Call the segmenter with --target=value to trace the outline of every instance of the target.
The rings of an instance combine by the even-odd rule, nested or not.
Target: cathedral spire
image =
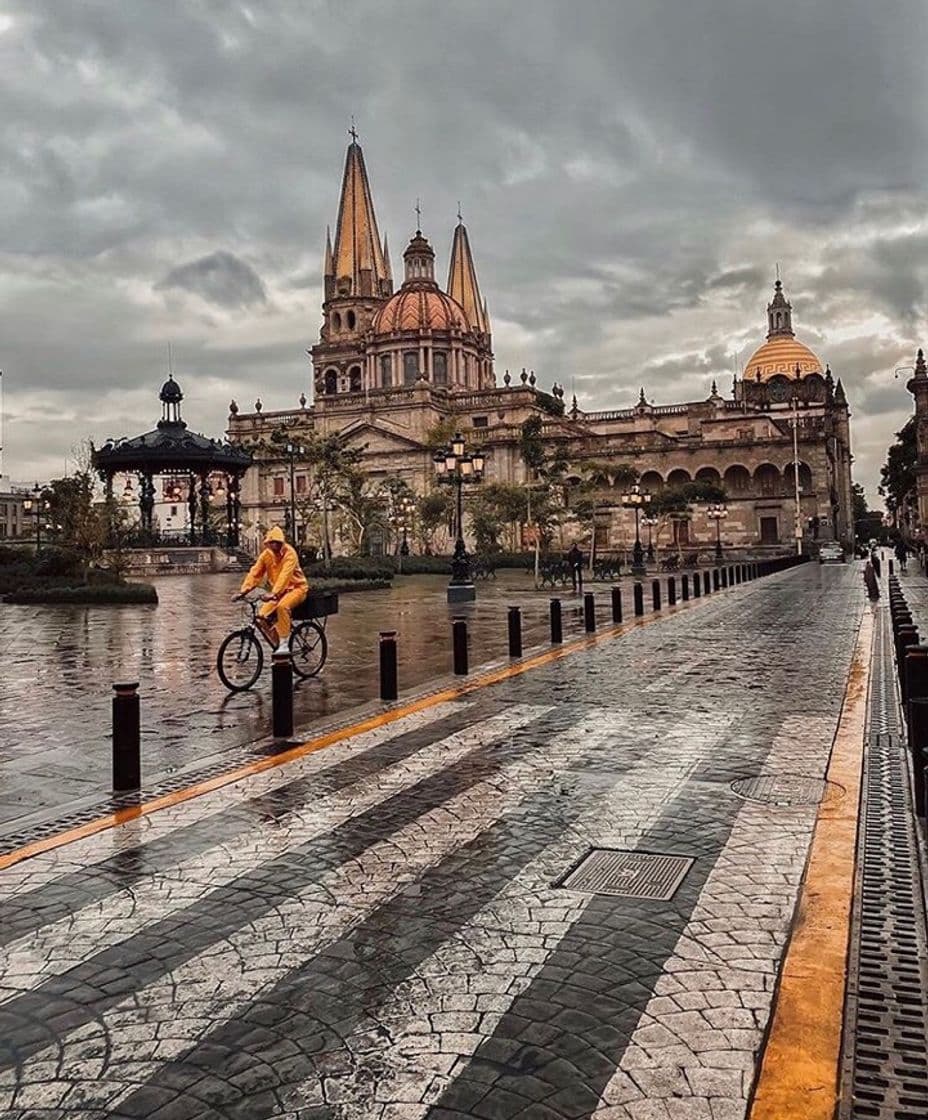
[[[486,310],[486,305],[481,295],[466,228],[461,220],[459,208],[458,216],[459,220],[454,232],[447,288],[447,293],[461,305],[464,310],[468,323],[473,330],[482,334],[489,334],[489,320]]]
[[[392,290],[393,280],[392,268],[390,260],[387,236],[385,232],[383,242],[383,256],[386,273],[386,278],[389,284],[391,290]]]
[[[362,150],[352,129],[352,141],[348,146],[341,192],[333,257],[335,294],[342,296],[381,296],[390,294],[392,287],[380,240],[368,177]]]
[[[781,280],[779,278],[779,268],[777,268],[777,276],[774,287],[774,297],[767,307],[768,325],[767,339],[769,340],[774,337],[794,337],[791,321],[791,305],[783,293]]]

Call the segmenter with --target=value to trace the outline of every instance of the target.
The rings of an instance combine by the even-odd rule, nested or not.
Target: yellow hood
[[[284,532],[280,527],[276,526],[270,528],[264,539],[264,544],[275,542],[286,543]]]

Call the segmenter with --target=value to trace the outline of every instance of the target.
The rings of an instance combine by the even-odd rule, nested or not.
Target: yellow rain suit
[[[280,640],[285,643],[290,636],[292,611],[307,598],[308,583],[300,567],[296,550],[286,542],[283,531],[278,527],[271,527],[265,538],[265,545],[276,540],[284,545],[278,555],[268,547],[264,548],[243,581],[240,592],[244,594],[262,584],[268,585],[272,597],[259,608],[258,615],[265,618],[277,613],[276,626]]]

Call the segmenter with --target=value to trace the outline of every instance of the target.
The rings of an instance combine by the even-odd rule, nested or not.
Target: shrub
[[[81,558],[76,552],[61,548],[49,548],[42,551],[33,561],[33,568],[37,577],[58,577],[67,576],[71,577],[83,574],[84,566]]]
[[[368,580],[372,579],[390,581],[393,575],[393,570],[386,558],[352,557],[333,557],[328,570],[321,561],[309,565],[305,572],[312,583],[314,576],[329,579]]]
[[[88,605],[108,603],[117,604],[158,604],[157,592],[152,585],[139,583],[129,583],[78,587],[54,586],[23,588],[10,592],[4,596],[6,602],[24,604],[84,604]]]

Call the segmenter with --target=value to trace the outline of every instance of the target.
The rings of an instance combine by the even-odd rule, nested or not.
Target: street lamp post
[[[652,527],[658,524],[659,517],[649,515],[642,518],[642,523],[647,526],[648,532],[647,559],[649,563],[653,563],[655,557],[652,536]]]
[[[43,502],[42,497],[42,492],[37,482],[31,496],[23,500],[23,508],[26,513],[34,511],[35,521],[36,545],[35,544],[36,556],[40,552],[41,546],[41,523],[43,506],[48,509],[48,502]]]
[[[798,439],[799,418],[798,413],[798,396],[794,395],[792,399],[793,411],[791,422],[793,442],[794,504],[794,533],[797,555],[802,554],[803,538],[800,499]]]
[[[296,526],[295,481],[295,462],[297,457],[302,458],[305,454],[305,450],[302,446],[287,442],[284,448],[289,460],[290,504],[290,535],[295,544],[297,535]]]
[[[403,559],[409,555],[408,531],[410,527],[415,507],[415,501],[409,496],[405,496],[398,501],[396,508],[395,519],[397,532],[402,534],[402,538],[398,546],[398,573],[403,574]]]
[[[456,537],[451,566],[451,578],[447,591],[447,602],[452,603],[472,601],[477,597],[471,576],[470,563],[464,542],[463,521],[463,490],[466,485],[477,484],[482,481],[485,462],[482,452],[466,453],[465,442],[459,432],[454,436],[449,449],[436,452],[433,458],[437,481],[441,484],[449,485],[455,490]]]
[[[720,533],[720,528],[722,520],[727,517],[728,513],[727,509],[724,505],[712,503],[707,507],[707,517],[714,520],[716,525],[716,534],[715,557],[717,563],[721,562],[723,554],[722,549]]]
[[[635,541],[633,552],[632,574],[641,575],[645,573],[644,556],[640,538],[640,517],[642,509],[648,510],[652,498],[651,494],[641,490],[640,485],[636,482],[630,490],[622,495],[621,503],[624,508],[634,509],[635,515]]]

